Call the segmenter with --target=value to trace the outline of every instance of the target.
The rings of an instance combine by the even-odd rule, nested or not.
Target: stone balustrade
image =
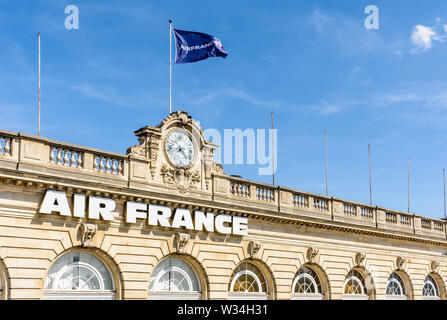
[[[292,195],[293,205],[297,207],[309,208],[309,196],[305,194],[299,193],[293,193]]]
[[[0,156],[11,156],[11,137],[7,135],[1,134],[0,137]]]
[[[50,164],[59,165],[77,168],[83,168],[83,152],[81,151],[66,148],[66,147],[58,145],[50,145],[50,157],[49,161]]]
[[[446,238],[446,221],[368,205],[291,189],[284,187],[256,182],[222,174],[212,175],[212,187],[188,194],[189,199],[211,199],[217,206],[227,204],[244,210],[272,215],[286,215],[300,219],[313,220],[325,220],[332,223],[338,223],[379,229],[392,232],[409,233],[438,238]],[[160,184],[153,183],[150,177],[147,161],[120,154],[60,142],[37,136],[0,130],[0,168],[35,173],[42,173],[59,177],[84,179],[92,182],[125,187],[136,187],[140,190],[160,190]]]
[[[93,160],[94,166],[94,171],[102,173],[110,174],[115,175],[123,175],[123,159],[120,159],[115,157],[111,157],[107,155],[96,155],[96,153],[93,157],[94,161]]]
[[[90,180],[97,180],[97,182],[105,182],[112,183],[106,179],[111,179],[119,185],[125,185],[127,180],[126,175],[128,171],[129,161],[128,157],[124,155],[51,140],[43,137],[21,133],[16,133],[0,130],[0,167],[16,168],[24,171],[54,174],[61,177],[84,177]]]
[[[250,185],[246,183],[243,183],[238,181],[232,180],[230,183],[230,193],[235,196],[240,197],[246,198],[250,198]]]
[[[260,185],[257,185],[256,188],[256,199],[259,200],[270,202],[274,202],[275,200],[275,194],[276,190],[273,188],[268,187]]]

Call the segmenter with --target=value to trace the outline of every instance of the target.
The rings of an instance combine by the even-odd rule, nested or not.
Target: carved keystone
[[[83,247],[85,247],[89,248],[93,247],[93,243],[94,237],[99,227],[95,224],[86,223],[82,223],[80,226],[81,236],[81,243]]]
[[[400,256],[396,258],[396,265],[398,270],[402,270],[404,267],[405,261],[406,263],[406,258],[405,258],[401,256]]]
[[[431,261],[430,265],[430,269],[432,273],[439,273],[440,264],[439,261],[432,260],[434,261]]]
[[[256,255],[259,250],[260,250],[261,246],[260,242],[256,241],[250,241],[247,248],[250,259],[253,259]]]
[[[189,234],[181,233],[176,233],[175,238],[175,246],[177,254],[184,254],[186,249],[186,246],[190,238]]]
[[[309,247],[307,250],[307,254],[306,254],[308,262],[311,263],[315,263],[316,260],[315,259],[319,251],[318,249],[313,247]]]
[[[364,262],[366,257],[366,254],[362,252],[357,252],[355,256],[355,260],[356,266],[362,267],[364,266]]]

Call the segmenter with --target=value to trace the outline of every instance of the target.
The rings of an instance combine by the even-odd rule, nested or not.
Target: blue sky
[[[275,112],[275,125],[278,129],[278,170],[274,181],[280,185],[321,194],[325,194],[324,153],[324,129],[328,131],[329,195],[369,204],[368,155],[367,144],[371,143],[373,172],[373,204],[403,211],[407,211],[407,159],[411,157],[411,212],[439,218],[443,213],[442,168],[447,166],[447,77],[446,73],[447,33],[447,2],[443,1],[280,1],[112,1],[20,1],[1,0],[0,5],[0,129],[37,134],[37,31],[42,33],[42,135],[52,139],[122,153],[130,146],[137,143],[133,131],[145,125],[157,125],[169,112],[169,19],[173,19],[175,28],[208,33],[220,38],[229,54],[227,59],[211,58],[200,62],[173,66],[173,102],[175,110],[186,110],[206,128],[227,129],[270,128],[270,112]],[[259,176],[257,165],[225,165],[225,172],[253,180],[271,183],[271,176]],[[379,8],[379,30],[366,30],[364,8],[371,3]],[[79,9],[79,30],[65,30],[66,5],[76,5]]]

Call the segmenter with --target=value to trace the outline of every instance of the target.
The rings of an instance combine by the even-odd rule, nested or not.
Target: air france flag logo
[[[206,59],[209,57],[221,57],[225,58],[228,54],[223,48],[222,42],[217,38],[207,34],[173,29],[176,42],[176,49],[177,51],[175,63],[187,63],[194,62]]]

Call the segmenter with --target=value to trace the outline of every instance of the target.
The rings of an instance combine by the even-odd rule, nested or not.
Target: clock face
[[[185,133],[179,130],[171,132],[166,140],[166,152],[170,161],[175,165],[179,167],[186,167],[190,165],[194,159],[195,153],[194,145],[190,137]]]

